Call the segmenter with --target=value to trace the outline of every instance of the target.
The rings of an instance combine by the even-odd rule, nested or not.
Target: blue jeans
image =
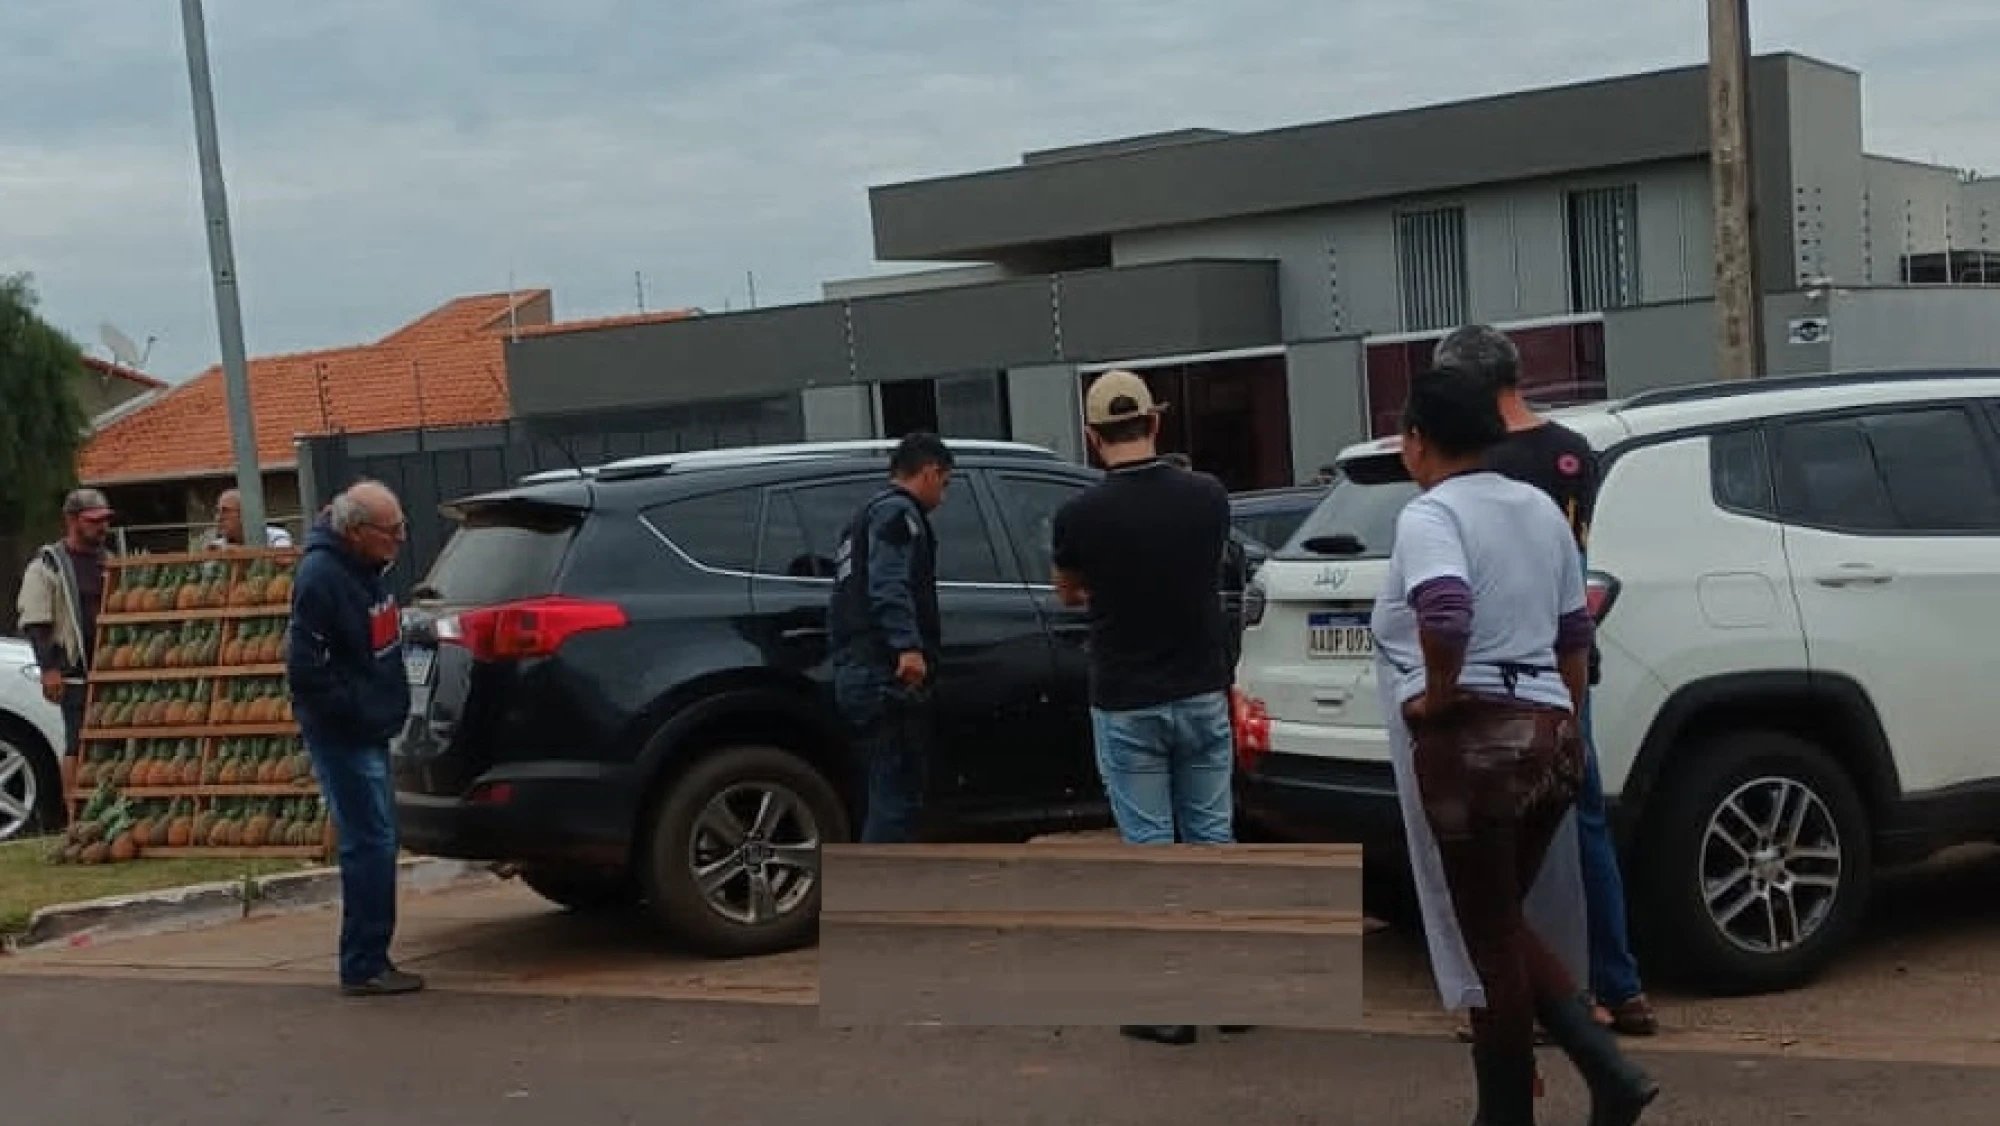
[[[861,835],[862,843],[908,843],[916,840],[928,783],[932,717],[928,705],[898,692],[886,681],[866,671],[843,668],[835,672],[836,702],[852,733],[855,750],[863,768],[867,807]]]
[[[1216,691],[1150,707],[1119,711],[1092,710],[1097,762],[1122,838],[1132,844],[1232,843],[1232,735],[1227,694]]]
[[[389,950],[396,923],[399,843],[387,747],[333,745],[309,741],[308,749],[336,830],[338,859],[342,888],[342,921],[339,944],[339,975],[343,985],[364,983],[391,968]]]
[[[1614,1005],[1630,1000],[1642,991],[1638,968],[1629,943],[1625,897],[1616,852],[1608,826],[1601,776],[1591,729],[1591,707],[1586,694],[1581,723],[1586,748],[1584,781],[1576,803],[1581,867],[1585,888],[1589,935],[1590,989],[1601,1004]]]

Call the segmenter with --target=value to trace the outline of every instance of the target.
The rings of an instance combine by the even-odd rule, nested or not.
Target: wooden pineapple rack
[[[130,833],[130,842],[104,840],[106,860],[146,857],[326,857],[334,841],[325,805],[291,711],[282,664],[292,575],[301,552],[296,548],[238,549],[188,554],[127,556],[109,561],[79,756],[64,765],[73,822],[85,823],[122,801],[116,822],[102,834]]]

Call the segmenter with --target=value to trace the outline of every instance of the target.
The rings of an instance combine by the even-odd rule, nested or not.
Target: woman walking
[[[1592,1094],[1591,1126],[1631,1126],[1657,1095],[1658,1086],[1623,1057],[1612,1035],[1594,1021],[1587,999],[1548,939],[1528,923],[1523,906],[1565,824],[1583,778],[1582,744],[1575,716],[1586,690],[1592,629],[1569,526],[1544,492],[1483,469],[1484,453],[1507,434],[1488,382],[1448,367],[1414,379],[1403,420],[1402,460],[1423,492],[1400,514],[1386,585],[1373,614],[1378,673],[1433,966],[1446,1007],[1471,1009],[1479,1126],[1534,1126],[1536,1021],[1579,1069]],[[1559,908],[1549,916],[1582,925],[1584,914]],[[1559,848],[1574,854],[1573,830],[1561,835]],[[1580,883],[1568,898],[1580,908]]]

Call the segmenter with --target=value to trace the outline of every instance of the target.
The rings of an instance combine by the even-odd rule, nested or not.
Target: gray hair
[[[334,531],[344,534],[350,533],[369,522],[374,513],[374,507],[370,502],[389,494],[386,486],[374,480],[364,479],[358,481],[334,497],[328,507],[328,522]]]
[[[1436,368],[1451,367],[1483,377],[1499,387],[1514,387],[1519,381],[1520,356],[1518,348],[1505,334],[1489,325],[1471,324],[1460,327],[1443,337],[1434,348],[1431,365]]]

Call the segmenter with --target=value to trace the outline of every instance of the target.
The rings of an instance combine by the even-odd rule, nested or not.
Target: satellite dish
[[[109,322],[101,323],[98,337],[110,351],[115,361],[126,368],[137,370],[143,362],[138,345],[126,334]]]

